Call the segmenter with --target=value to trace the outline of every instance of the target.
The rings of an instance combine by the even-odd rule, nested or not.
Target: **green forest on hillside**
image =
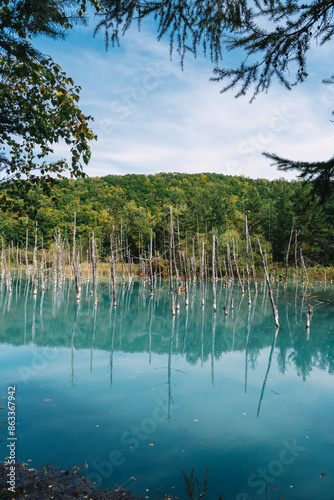
[[[0,230],[4,245],[14,244],[21,248],[26,246],[27,227],[30,248],[34,247],[34,228],[37,221],[39,248],[43,237],[43,246],[48,249],[54,240],[55,231],[59,229],[63,237],[71,244],[76,212],[77,236],[84,249],[93,231],[99,240],[100,258],[109,253],[111,232],[115,225],[116,235],[122,233],[122,240],[127,243],[134,258],[148,249],[151,227],[154,235],[154,249],[163,255],[168,243],[169,233],[169,208],[173,206],[175,235],[184,251],[191,252],[194,238],[209,242],[212,230],[217,235],[222,246],[233,238],[240,243],[241,252],[245,231],[245,214],[248,219],[249,231],[252,238],[259,236],[272,256],[274,262],[283,262],[288,248],[292,225],[295,232],[291,243],[295,245],[295,235],[308,265],[333,263],[334,249],[334,196],[322,202],[313,192],[311,184],[298,181],[254,179],[210,173],[197,174],[161,173],[154,175],[144,175],[130,174],[122,176],[109,175],[105,177],[74,180],[60,180],[52,187],[50,196],[46,196],[39,187],[32,187],[27,194],[25,204],[19,195],[7,192],[1,187],[2,194],[10,198],[11,209],[1,213]]]

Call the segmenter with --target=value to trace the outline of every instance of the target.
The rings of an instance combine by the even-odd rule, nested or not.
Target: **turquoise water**
[[[81,302],[77,305],[72,282],[66,282],[62,288],[51,288],[34,298],[31,285],[24,280],[15,282],[10,295],[3,284],[0,292],[1,396],[5,405],[8,386],[16,386],[17,443],[16,458],[35,466],[51,462],[63,468],[85,463],[88,477],[103,487],[123,484],[133,477],[125,486],[136,494],[153,495],[157,490],[160,497],[169,492],[185,500],[183,470],[189,475],[193,466],[202,484],[207,468],[209,489],[207,498],[218,499],[223,492],[228,500],[266,499],[265,486],[272,493],[276,487],[274,498],[280,493],[287,499],[309,499],[330,500],[334,498],[334,382],[334,290],[332,284],[311,285],[304,298],[301,283],[274,289],[282,329],[276,331],[267,291],[252,292],[252,307],[248,306],[247,294],[243,297],[238,286],[226,288],[222,283],[217,284],[218,313],[212,312],[211,286],[207,285],[205,309],[201,305],[199,283],[191,285],[189,307],[185,308],[182,295],[180,312],[172,319],[167,283],[157,283],[152,300],[148,286],[137,283],[118,287],[116,310],[111,304],[108,285],[99,284],[99,302],[96,310],[89,286],[84,284]],[[305,320],[308,304],[312,304],[314,313],[308,331]],[[7,454],[4,439],[0,448],[2,460]],[[223,314],[223,304],[228,308],[228,317]]]

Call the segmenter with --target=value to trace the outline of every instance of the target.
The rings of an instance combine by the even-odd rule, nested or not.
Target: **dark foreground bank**
[[[28,464],[22,463],[15,464],[15,476],[10,469],[10,465],[5,462],[0,462],[0,498],[3,500],[19,500],[23,499],[36,500],[49,500],[53,499],[70,500],[76,499],[85,500],[144,500],[144,497],[139,497],[135,496],[129,491],[117,488],[113,489],[109,488],[104,490],[96,486],[80,473],[84,466],[79,466],[69,470],[61,470],[54,467],[50,464],[36,469],[30,468]],[[168,495],[163,500],[173,500]],[[159,495],[153,497],[158,500]]]

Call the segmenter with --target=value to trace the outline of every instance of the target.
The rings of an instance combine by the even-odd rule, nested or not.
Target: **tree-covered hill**
[[[23,202],[18,194],[10,193],[12,210],[1,213],[0,230],[5,245],[12,243],[22,248],[26,245],[27,227],[30,248],[34,243],[33,224],[38,223],[39,238],[47,248],[52,242],[57,228],[71,244],[74,224],[74,213],[76,213],[77,236],[85,247],[93,230],[100,241],[100,255],[109,248],[110,236],[113,226],[123,242],[127,242],[134,257],[148,249],[151,227],[154,235],[154,248],[162,254],[165,250],[169,235],[169,208],[173,206],[175,230],[175,237],[185,251],[191,252],[195,240],[210,240],[209,235],[213,229],[223,243],[233,238],[242,240],[245,232],[245,215],[247,215],[251,237],[259,235],[272,251],[274,261],[283,262],[288,247],[292,225],[294,229],[292,246],[297,233],[297,243],[310,263],[332,263],[334,255],[334,197],[327,199],[325,203],[313,194],[311,185],[297,181],[254,179],[210,173],[196,174],[170,173],[160,173],[155,175],[130,174],[122,176],[109,175],[101,178],[88,178],[76,180],[61,180],[51,189],[51,196],[47,196],[37,187],[31,188],[27,195],[28,199],[26,215],[22,215]],[[1,186],[2,195],[6,188]]]

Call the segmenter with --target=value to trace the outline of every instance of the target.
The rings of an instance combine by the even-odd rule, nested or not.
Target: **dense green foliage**
[[[173,205],[175,238],[191,256],[194,236],[197,250],[198,234],[200,239],[210,242],[212,229],[219,237],[219,242],[223,246],[234,237],[242,252],[245,230],[244,214],[248,216],[249,229],[254,242],[257,235],[272,249],[274,261],[283,261],[288,247],[292,225],[298,233],[298,244],[310,263],[332,263],[334,254],[334,197],[321,204],[319,198],[312,195],[312,187],[296,181],[252,179],[211,173],[199,174],[162,173],[154,175],[131,175],[59,181],[52,189],[51,196],[46,196],[39,187],[34,187],[28,194],[28,203],[32,208],[27,217],[7,212],[0,218],[0,231],[7,246],[11,241],[24,248],[27,228],[31,228],[34,221],[38,222],[39,234],[43,236],[44,245],[49,246],[54,237],[54,232],[58,228],[71,244],[75,212],[77,223],[77,236],[85,247],[93,230],[100,241],[100,249],[108,251],[113,224],[119,237],[122,231],[122,242],[128,241],[132,254],[137,256],[140,248],[147,252],[151,227],[154,233],[154,246],[161,254],[165,251],[169,236],[169,208]],[[17,209],[21,208],[23,201],[18,197],[12,200]],[[33,247],[33,230],[29,229],[30,243]]]
[[[89,141],[95,137],[89,127],[90,116],[85,116],[78,107],[80,88],[62,70],[54,61],[38,52],[31,43],[33,36],[44,35],[54,38],[63,38],[74,22],[85,22],[86,0],[79,1],[65,0],[60,1],[48,0],[43,2],[34,0],[0,0],[0,182],[14,180],[22,188],[21,177],[37,184],[43,182],[43,188],[47,190],[56,173],[59,178],[65,170],[75,177],[82,175],[82,167],[88,163],[90,156]],[[54,158],[54,144],[61,142],[65,156],[70,152],[71,162],[63,158]],[[89,1],[96,9],[99,9],[95,1]],[[28,188],[30,184],[25,182],[24,188]],[[7,199],[3,197],[0,202],[5,203]],[[69,9],[76,10],[69,14]]]

